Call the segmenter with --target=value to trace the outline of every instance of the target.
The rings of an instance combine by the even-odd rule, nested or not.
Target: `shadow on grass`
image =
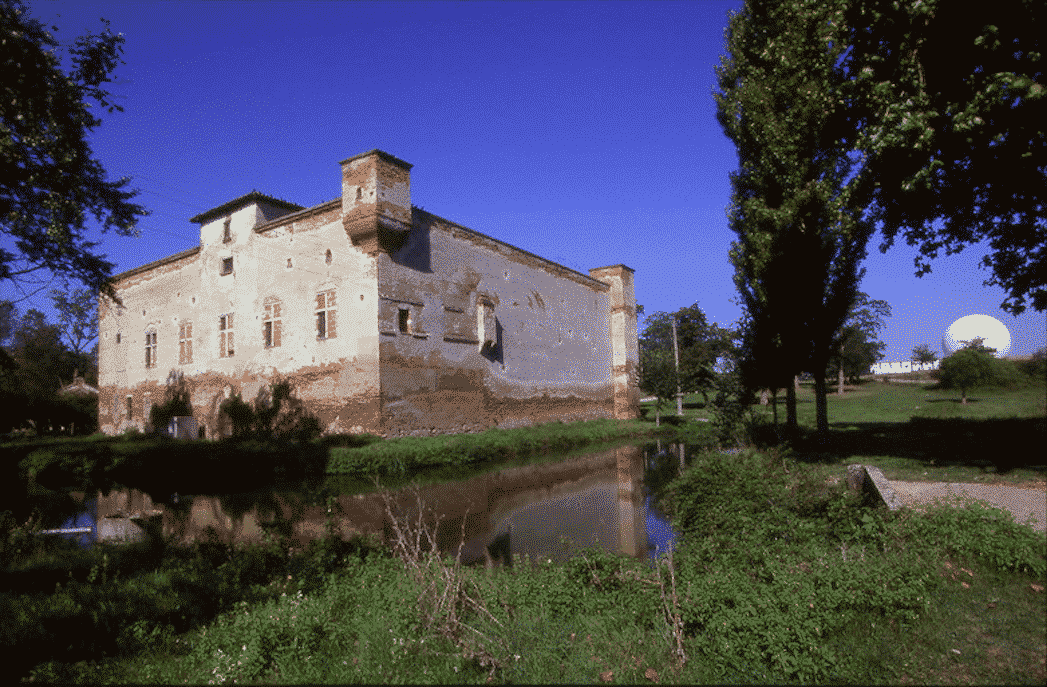
[[[802,427],[802,434],[792,445],[799,459],[809,462],[835,463],[853,456],[893,456],[920,461],[931,467],[962,466],[979,468],[986,472],[1004,474],[1020,468],[1047,474],[1047,463],[1042,450],[1047,443],[1047,418],[968,419],[964,418],[913,418],[905,423],[875,422],[857,422],[831,423],[828,436],[821,438],[812,430]]]

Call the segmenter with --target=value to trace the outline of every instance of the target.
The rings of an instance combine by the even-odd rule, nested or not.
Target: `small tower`
[[[394,251],[400,247],[411,228],[410,170],[412,165],[385,152],[375,149],[342,161],[342,218],[344,227],[353,244],[369,255]]]
[[[638,363],[639,359],[636,306],[633,275],[635,271],[623,264],[589,270],[591,277],[610,286],[610,300],[609,325],[612,347],[612,375],[614,383],[614,399],[615,417],[619,419],[633,419],[639,417]]]

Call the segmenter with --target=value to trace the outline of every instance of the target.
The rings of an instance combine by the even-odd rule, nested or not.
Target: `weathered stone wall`
[[[167,381],[181,373],[190,387],[194,416],[207,437],[221,436],[230,430],[217,408],[234,393],[251,402],[264,386],[280,379],[290,382],[294,394],[329,432],[371,432],[389,435],[443,433],[604,417],[635,417],[638,412],[636,318],[632,270],[621,265],[579,273],[410,206],[410,164],[380,151],[371,151],[342,161],[342,197],[308,209],[252,193],[200,215],[200,247],[119,275],[115,287],[124,304],[100,303],[99,425],[107,433],[146,428],[150,406],[162,402]]]
[[[567,421],[615,416],[609,320],[611,301],[610,286],[415,208],[411,231],[400,249],[378,257],[379,320],[383,430],[388,435],[438,433],[481,429],[492,426],[512,427],[556,420]]]
[[[225,431],[217,410],[219,403],[235,392],[252,401],[263,386],[279,378],[290,382],[294,393],[330,432],[377,431],[379,422],[378,385],[377,291],[375,261],[352,246],[341,223],[340,203],[334,202],[256,226],[267,215],[255,203],[202,224],[200,248],[188,256],[124,273],[116,284],[123,308],[103,303],[100,310],[100,428],[108,434],[146,425],[149,404],[161,403],[165,384],[172,372],[183,373],[190,387],[195,416],[209,438]],[[333,336],[317,336],[317,294],[325,294],[324,316]],[[156,332],[155,366],[145,367],[146,332]],[[192,356],[183,358],[182,325],[191,323]],[[270,318],[270,347],[265,342],[266,306],[279,305],[279,318]],[[233,335],[233,355],[221,355],[222,334]],[[222,317],[231,314],[233,327],[222,330]],[[225,219],[230,219],[230,241],[224,241]],[[232,272],[223,273],[223,261],[232,258]],[[129,414],[126,396],[132,396]]]

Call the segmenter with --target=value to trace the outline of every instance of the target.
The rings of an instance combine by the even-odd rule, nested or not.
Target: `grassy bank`
[[[711,440],[706,423],[665,424],[657,428],[649,421],[601,419],[574,423],[551,423],[512,429],[490,429],[480,433],[424,437],[408,437],[382,440],[355,448],[335,448],[331,450],[327,470],[328,474],[361,476],[398,477],[434,468],[459,467],[563,453],[585,446],[636,438],[659,436],[668,441],[684,441],[688,443],[703,443]]]
[[[555,682],[668,683],[785,682],[936,683],[973,682],[1042,684],[1044,676],[1047,563],[1044,540],[997,510],[941,507],[923,515],[870,510],[840,486],[826,484],[816,467],[768,453],[723,454],[700,453],[670,489],[667,499],[686,544],[658,566],[593,550],[561,564],[519,560],[509,569],[464,568],[427,546],[432,529],[424,520],[396,518],[393,549],[337,549],[335,542],[320,543],[286,575],[279,555],[257,548],[237,553],[220,549],[170,557],[176,563],[138,572],[88,569],[86,578],[64,582],[33,604],[4,595],[5,616],[27,624],[18,636],[40,637],[36,651],[48,648],[57,655],[30,670],[35,678],[144,683],[470,683]],[[63,653],[68,634],[43,641],[47,633],[71,633],[74,626],[96,643],[73,657]],[[213,615],[179,625],[179,616],[200,604],[179,607],[194,594],[210,600]],[[254,569],[278,574],[253,578],[245,560],[263,561]],[[120,622],[122,612],[138,603],[136,622]],[[29,655],[23,646],[12,646],[14,654]]]
[[[0,464],[5,465],[7,485],[34,484],[48,489],[99,488],[120,484],[187,493],[213,492],[240,489],[281,479],[327,474],[360,477],[403,477],[426,469],[469,466],[564,452],[588,445],[637,438],[657,436],[668,441],[703,442],[709,440],[705,423],[664,424],[659,428],[649,421],[603,419],[576,423],[551,423],[515,429],[492,429],[476,434],[384,439],[371,435],[337,435],[306,442],[262,440],[178,441],[152,435],[96,436],[81,438],[52,438],[0,443]]]

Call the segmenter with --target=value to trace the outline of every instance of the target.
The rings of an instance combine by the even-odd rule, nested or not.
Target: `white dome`
[[[976,338],[982,338],[984,347],[996,349],[996,357],[1003,357],[1009,350],[1011,342],[1011,335],[1006,326],[998,320],[988,315],[974,314],[960,318],[950,325],[943,339],[943,345],[948,355],[963,347],[964,343]]]

